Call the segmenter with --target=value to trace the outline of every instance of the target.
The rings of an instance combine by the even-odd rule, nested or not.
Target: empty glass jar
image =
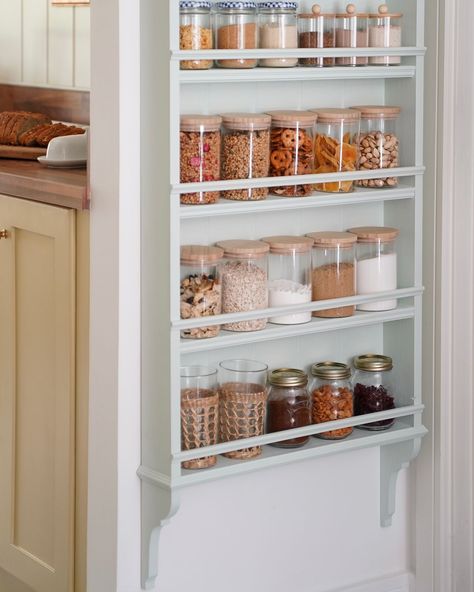
[[[377,14],[370,14],[369,39],[369,47],[374,48],[397,48],[402,46],[402,27],[401,25],[402,13],[390,13],[386,4],[382,4],[379,8]],[[380,65],[385,66],[396,65],[400,65],[401,61],[401,56],[371,56],[369,59],[369,65]]]
[[[180,50],[188,51],[191,50],[208,50],[213,48],[213,35],[211,23],[211,2],[204,0],[180,0],[180,27],[179,34]],[[184,60],[180,62],[180,68],[184,70],[203,70],[211,68],[213,64],[213,60]]]
[[[251,1],[224,1],[216,3],[215,7],[217,11],[215,15],[215,29],[216,41],[215,45],[217,49],[226,50],[243,50],[256,49],[258,45],[257,14],[257,6],[255,2]],[[243,58],[221,59],[216,62],[218,67],[227,68],[237,68],[244,69],[257,67],[257,60],[253,58]]]
[[[259,45],[261,49],[293,49],[298,47],[297,20],[296,12],[297,6],[297,2],[283,1],[270,1],[268,2],[260,2],[258,6],[259,10]],[[296,66],[298,62],[298,58],[275,58],[272,57],[259,60],[259,65],[263,67],[292,67]]]
[[[368,19],[369,15],[365,13],[357,13],[356,8],[354,4],[348,4],[345,13],[336,14],[336,47],[341,48],[367,48],[369,45],[368,32]],[[364,66],[368,65],[368,56],[344,56],[336,58],[336,65],[341,66]]]
[[[307,49],[322,49],[335,48],[336,44],[336,21],[335,14],[325,13],[321,13],[321,7],[316,3],[312,9],[312,13],[298,15],[299,47]],[[304,57],[299,59],[299,66],[322,67],[329,67],[335,65],[335,57]]]

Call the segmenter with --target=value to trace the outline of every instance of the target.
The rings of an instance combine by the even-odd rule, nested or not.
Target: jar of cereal
[[[181,0],[180,5],[180,28],[179,32],[180,50],[188,51],[189,50],[208,50],[213,48],[213,37],[211,23],[211,3],[207,0]],[[184,70],[203,70],[211,68],[213,63],[212,60],[182,60],[179,67]]]

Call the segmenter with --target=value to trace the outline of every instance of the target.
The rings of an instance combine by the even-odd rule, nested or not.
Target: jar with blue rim
[[[267,1],[259,3],[259,47],[262,49],[294,49],[298,47],[297,16],[296,12],[297,6],[297,2],[287,1]],[[260,60],[259,65],[263,67],[295,67],[298,62],[298,58],[290,58],[268,57]]]
[[[196,51],[213,49],[213,34],[211,22],[211,2],[207,0],[182,0],[180,3],[180,19],[179,42],[180,50],[189,51],[191,50]],[[213,64],[213,60],[182,60],[179,67],[184,70],[201,70],[210,69]]]
[[[224,1],[216,3],[215,7],[216,11],[215,18],[215,45],[217,49],[224,50],[250,50],[258,48],[257,7],[256,2],[250,1]],[[257,59],[251,58],[247,58],[243,54],[242,57],[236,57],[229,59],[223,59],[217,60],[217,67],[228,68],[249,69],[257,66]]]

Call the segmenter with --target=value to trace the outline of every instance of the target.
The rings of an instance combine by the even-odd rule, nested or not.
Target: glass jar
[[[396,240],[399,235],[399,229],[386,227],[359,227],[348,229],[357,236],[356,290],[358,295],[392,291],[397,289],[397,263]],[[389,300],[360,304],[356,307],[362,311],[385,311],[397,308],[397,298]]]
[[[271,371],[269,378],[270,388],[267,401],[266,424],[266,433],[272,433],[292,429],[302,428],[311,425],[311,399],[307,389],[308,379],[306,373],[301,370],[284,368]],[[271,445],[280,448],[296,448],[305,445],[309,440],[308,435],[277,442]]]
[[[216,3],[215,7],[217,11],[215,15],[215,30],[216,40],[215,45],[217,49],[228,50],[243,50],[256,49],[258,45],[257,14],[257,7],[255,2],[251,1],[225,1]],[[247,69],[257,67],[257,59],[248,59],[244,58],[221,59],[216,62],[218,67]]]
[[[313,137],[317,115],[308,111],[274,111],[269,113],[272,119],[270,163],[270,177],[276,177],[312,174],[314,170]],[[274,194],[287,197],[298,197],[310,195],[313,188],[311,184],[276,187],[270,189]]]
[[[380,355],[369,354],[355,357],[353,362],[355,370],[353,378],[354,398],[354,408],[356,416],[385,411],[395,409],[395,394],[392,377],[393,362],[391,357]],[[388,429],[394,424],[394,419],[387,419],[357,426],[361,429],[376,431]]]
[[[377,14],[370,14],[369,39],[369,47],[374,48],[397,48],[402,46],[402,30],[401,23],[402,13],[389,13],[388,8],[386,4],[382,4],[379,8]],[[397,65],[401,64],[401,56],[371,56],[369,59],[369,65],[380,65],[384,66]]]
[[[336,23],[335,14],[322,14],[320,5],[316,4],[312,7],[312,13],[298,15],[299,47],[307,49],[320,49],[335,48],[336,42]],[[330,67],[335,65],[335,57],[308,57],[299,59],[299,66],[320,67]]]
[[[180,122],[180,183],[192,183],[214,181],[220,180],[221,136],[220,127],[222,119],[220,116],[200,115],[182,115]],[[216,203],[220,195],[220,191],[210,191],[181,194],[181,204],[195,205]]]
[[[269,307],[279,307],[310,303],[312,299],[311,286],[311,252],[313,241],[310,237],[286,236],[274,236],[261,239],[270,245],[269,264]],[[301,313],[287,314],[270,318],[269,321],[274,324],[289,325],[306,323],[311,321],[311,311]]]
[[[314,240],[312,255],[312,300],[316,301],[355,296],[355,244],[358,237],[348,232],[318,232],[307,235]],[[355,307],[352,305],[316,311],[312,313],[314,317],[331,318],[346,317],[354,315]]]
[[[180,3],[180,18],[179,45],[180,49],[185,51],[196,50],[196,51],[213,49],[213,35],[211,23],[211,2],[202,0],[182,0]],[[184,70],[203,70],[212,68],[213,60],[184,60],[180,62],[180,68]]]
[[[328,108],[321,110],[315,110],[317,117],[316,131],[314,152],[315,156],[315,174],[339,173],[357,170],[358,154],[358,137],[360,125],[360,112],[353,109],[346,109]],[[315,185],[316,191],[329,192],[351,192],[354,187],[354,182],[349,180],[320,183]]]
[[[296,12],[297,6],[297,2],[281,1],[259,2],[259,45],[261,49],[293,49],[298,47],[297,20]],[[263,67],[292,67],[296,66],[298,62],[298,58],[266,58],[259,61],[259,65]]]
[[[332,362],[321,362],[313,365],[311,371],[314,378],[311,387],[312,413],[312,423],[316,424],[351,418],[354,414],[353,393],[350,380],[351,372],[350,367],[344,363]],[[315,435],[316,437],[331,440],[338,440],[349,436],[353,431],[352,427],[335,429]]]
[[[201,366],[190,366],[180,368],[181,392],[181,433],[182,451],[189,450],[217,444],[218,432],[218,415],[219,397],[217,387],[217,370]],[[201,469],[215,465],[217,456],[209,456],[182,462],[182,466],[186,469]]]
[[[216,245],[224,250],[224,260],[221,266],[222,298],[222,313],[229,314],[264,309],[268,307],[268,257],[269,245],[261,241],[243,240],[228,240],[220,242]],[[227,323],[222,326],[225,330],[241,332],[262,330],[266,327],[267,318]]]
[[[400,165],[399,156],[400,143],[397,128],[398,120],[402,108],[395,106],[354,106],[361,114],[361,128],[358,142],[359,146],[359,170],[393,169]],[[361,180],[356,183],[359,187],[381,188],[398,186],[398,178],[389,176],[367,180]]]
[[[221,313],[221,284],[219,276],[219,263],[224,255],[221,248],[196,245],[181,246],[180,313],[182,319],[189,319],[213,316]],[[202,327],[181,330],[181,338],[200,339],[218,336],[220,329],[219,325]]]
[[[224,361],[219,364],[219,417],[220,423],[219,436],[221,442],[225,442],[259,436],[264,433],[264,425],[267,395],[266,385],[268,368],[266,364],[250,360],[237,359]],[[261,446],[252,446],[223,454],[227,457],[235,459],[247,459],[261,455]]]
[[[360,13],[356,13],[356,8],[354,4],[347,4],[346,13],[336,14],[336,47],[341,48],[368,48],[369,44],[368,33],[368,14]],[[368,65],[368,56],[343,56],[336,58],[336,65],[341,66],[364,66]]]
[[[222,180],[263,178],[268,177],[270,164],[270,132],[271,116],[264,114],[231,113],[223,115]],[[266,199],[268,192],[268,187],[258,188],[227,190],[221,193],[225,199],[247,201],[261,200]]]

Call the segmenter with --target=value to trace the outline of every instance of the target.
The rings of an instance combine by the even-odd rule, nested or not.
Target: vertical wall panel
[[[22,38],[23,60],[23,80],[28,82],[28,84],[38,84],[43,85],[47,83],[48,77],[48,0],[23,0],[23,34]]]
[[[74,9],[75,11],[75,16],[74,29],[75,35],[74,58],[74,86],[80,88],[90,88],[90,82],[90,9],[87,7],[78,7]]]
[[[0,81],[8,83],[20,83],[22,78],[22,0],[0,0]]]
[[[49,14],[48,18],[49,28],[48,67],[48,82],[51,86],[72,87],[74,77],[73,73],[74,65],[74,9],[67,7],[53,7],[49,6]]]

